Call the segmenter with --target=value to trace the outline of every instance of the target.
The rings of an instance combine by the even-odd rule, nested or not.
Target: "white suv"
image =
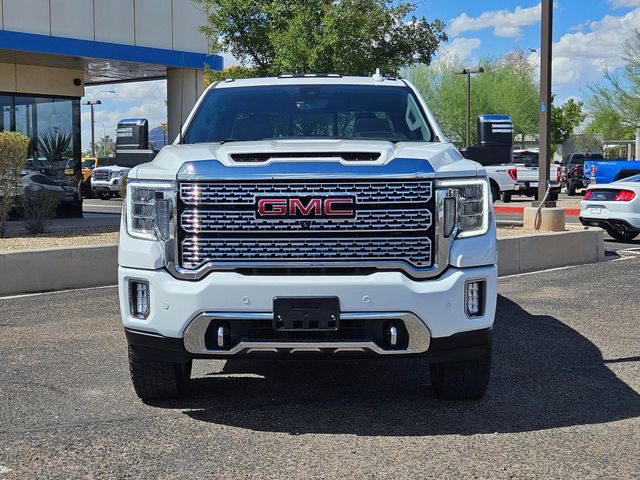
[[[152,160],[129,171],[125,211],[119,241],[119,292],[122,317],[128,342],[131,378],[137,394],[144,400],[176,396],[186,392],[193,359],[332,357],[373,356],[385,358],[420,356],[431,362],[431,382],[438,397],[450,399],[476,399],[483,396],[489,382],[492,330],[496,305],[496,235],[488,180],[482,166],[463,157],[446,139],[415,87],[403,80],[375,76],[371,78],[307,75],[230,81],[212,84],[191,113],[178,140]]]

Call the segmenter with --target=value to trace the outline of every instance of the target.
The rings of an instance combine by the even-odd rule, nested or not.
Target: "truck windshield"
[[[302,86],[282,85],[278,86],[239,87],[212,89],[206,94],[185,134],[184,143],[189,143],[300,139],[338,139],[432,142],[433,134],[416,97],[408,87],[398,87],[371,85],[306,85]]]

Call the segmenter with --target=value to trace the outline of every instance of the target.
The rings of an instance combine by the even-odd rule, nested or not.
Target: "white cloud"
[[[602,20],[591,22],[585,30],[563,35],[553,48],[553,77],[554,87],[559,87],[573,85],[581,85],[598,80],[602,75],[605,69],[614,70],[624,65],[624,61],[621,57],[624,49],[624,40],[630,38],[633,34],[634,29],[640,29],[640,7],[622,16],[615,16],[607,15]],[[540,58],[537,52],[531,56],[533,62],[539,65]]]
[[[609,0],[609,3],[615,8],[621,8],[636,7],[640,6],[640,0]]]
[[[465,61],[469,60],[472,56],[473,52],[481,47],[481,40],[476,38],[469,38],[459,37],[448,43],[441,44],[438,54],[439,58],[444,59],[446,58],[454,60]]]
[[[532,7],[524,8],[520,6],[516,7],[513,11],[505,9],[494,11],[487,11],[476,17],[471,17],[464,13],[450,21],[449,34],[453,36],[457,36],[465,32],[472,31],[476,31],[488,28],[493,28],[494,34],[499,37],[512,38],[516,38],[521,36],[523,27],[537,24],[540,20],[541,14],[541,4],[539,3]]]

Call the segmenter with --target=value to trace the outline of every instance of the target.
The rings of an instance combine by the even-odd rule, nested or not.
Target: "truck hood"
[[[265,166],[278,162],[291,162],[328,161],[339,162],[354,168],[361,166],[382,166],[396,159],[407,159],[427,161],[437,178],[473,177],[485,174],[483,167],[475,162],[463,158],[453,145],[446,143],[428,143],[404,142],[395,144],[384,141],[324,140],[275,140],[271,141],[173,145],[163,148],[153,161],[134,168],[129,174],[129,179],[168,180],[175,180],[178,173],[185,164],[197,164],[201,162],[215,162],[219,166],[243,168]],[[348,161],[341,157],[345,154],[357,154],[367,160]],[[243,155],[251,160],[239,162],[233,159]]]

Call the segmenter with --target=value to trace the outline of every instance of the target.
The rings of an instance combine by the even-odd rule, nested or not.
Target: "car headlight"
[[[123,174],[123,172],[121,171],[112,171],[111,174],[112,177],[121,177]]]
[[[447,180],[438,182],[438,189],[444,192],[442,208],[444,212],[444,235],[447,238],[454,234],[459,238],[464,238],[484,235],[488,231],[491,208],[489,201],[489,185],[485,179],[473,179]]]
[[[151,240],[167,241],[173,239],[174,225],[174,210],[176,190],[174,182],[160,182],[148,183],[131,181],[127,186],[126,202],[127,220],[127,230],[129,235],[136,238]]]

